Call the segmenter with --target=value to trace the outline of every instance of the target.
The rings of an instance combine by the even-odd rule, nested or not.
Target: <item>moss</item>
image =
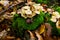
[[[54,9],[60,13],[60,7],[58,6]]]
[[[20,36],[18,35],[21,34],[22,35],[24,30],[35,30],[38,26],[44,22],[44,13],[42,12],[41,11],[40,15],[37,15],[31,19],[33,19],[33,22],[30,24],[26,23],[26,18],[25,20],[22,16],[21,18],[21,15],[15,14],[14,18],[13,19],[12,28],[16,31],[16,35]]]
[[[60,28],[57,28],[59,35],[60,37]]]
[[[33,17],[33,22],[31,24],[27,24],[26,21],[26,19],[22,18],[20,15],[16,14],[14,18],[13,24],[13,28],[14,27],[18,26],[19,28],[22,27],[27,30],[33,30],[37,28],[40,24],[44,22],[44,17],[43,13],[40,13],[40,15],[35,15],[37,16]],[[17,15],[18,15],[18,16],[17,17]]]

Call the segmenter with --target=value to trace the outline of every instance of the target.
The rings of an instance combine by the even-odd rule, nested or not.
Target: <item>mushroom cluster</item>
[[[27,18],[31,18],[35,16],[36,14],[40,14],[40,11],[43,11],[43,7],[39,4],[35,4],[28,6],[28,5],[21,8],[21,12],[20,13],[22,17]]]

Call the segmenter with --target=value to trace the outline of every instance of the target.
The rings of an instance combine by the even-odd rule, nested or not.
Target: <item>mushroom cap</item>
[[[56,23],[56,27],[60,29],[60,21],[59,19]]]

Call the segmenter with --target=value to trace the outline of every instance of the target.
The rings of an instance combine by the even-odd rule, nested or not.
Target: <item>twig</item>
[[[10,9],[11,9],[15,6],[21,5],[20,6],[21,8],[24,4],[25,5],[26,2],[22,2],[20,3],[11,5],[11,6],[4,10],[0,12],[0,16],[4,14],[4,12],[5,12]]]

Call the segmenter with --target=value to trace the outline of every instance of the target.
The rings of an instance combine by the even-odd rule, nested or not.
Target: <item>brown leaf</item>
[[[50,24],[49,23],[45,23],[45,27],[46,29],[43,35],[44,39],[45,40],[53,40],[53,38],[51,36],[51,30],[52,28]]]
[[[28,30],[28,31],[30,34],[30,40],[35,40],[36,39],[34,33]]]
[[[49,23],[45,23],[45,26],[47,30],[46,29],[47,34],[46,32],[47,36],[51,36],[51,30],[52,28],[50,24]]]
[[[32,2],[32,0],[27,0],[27,2]]]
[[[42,36],[37,32],[35,32],[36,36],[37,36],[38,40],[43,40]]]

